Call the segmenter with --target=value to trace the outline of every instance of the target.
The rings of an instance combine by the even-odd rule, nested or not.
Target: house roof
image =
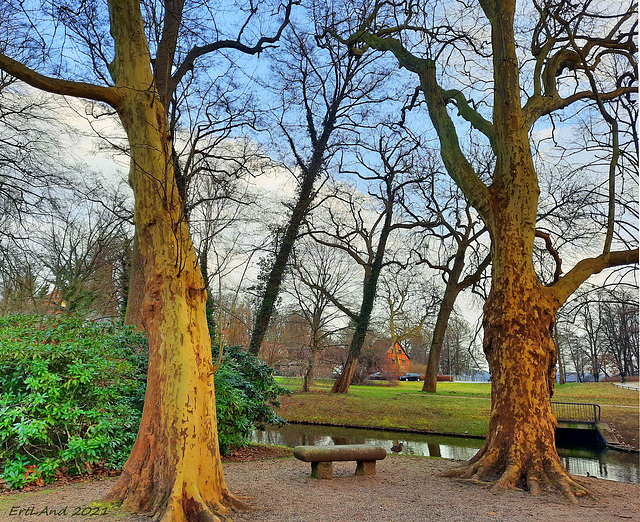
[[[393,349],[395,348],[396,349],[396,353],[401,353],[405,355],[409,360],[411,358],[410,357],[406,352],[400,345],[397,341],[392,347],[388,349],[386,353],[388,354],[393,353]]]

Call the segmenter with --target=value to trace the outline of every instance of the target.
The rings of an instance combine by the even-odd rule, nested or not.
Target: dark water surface
[[[390,454],[390,447],[401,442],[404,446],[401,454],[438,457],[459,460],[467,460],[474,456],[483,443],[482,439],[360,429],[292,424],[279,428],[271,428],[264,431],[254,431],[253,442],[293,447],[299,445],[322,445],[366,443],[385,447]],[[618,451],[602,447],[575,446],[558,448],[561,459],[570,473],[579,476],[590,476],[622,482],[638,484],[640,480],[639,454]]]

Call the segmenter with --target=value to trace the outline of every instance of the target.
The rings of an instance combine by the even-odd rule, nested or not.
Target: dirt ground
[[[594,498],[580,500],[578,505],[573,505],[557,494],[545,493],[538,497],[519,491],[496,494],[479,485],[437,476],[439,472],[461,464],[450,460],[394,455],[378,462],[376,476],[354,476],[355,462],[334,463],[334,480],[316,480],[310,478],[310,465],[292,458],[273,458],[273,453],[266,452],[248,455],[238,454],[234,460],[223,463],[228,487],[252,509],[227,513],[231,521],[297,522],[420,521],[594,521],[640,520],[640,486],[590,478],[580,479],[594,494]],[[0,498],[0,521],[7,521],[94,520],[102,522],[129,522],[150,521],[147,516],[123,513],[109,505],[89,505],[100,500],[117,479],[108,477],[48,486],[28,493],[4,493]]]

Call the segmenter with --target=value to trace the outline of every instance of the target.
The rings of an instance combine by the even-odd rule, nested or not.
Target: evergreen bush
[[[97,465],[109,469],[119,469],[126,460],[136,439],[144,402],[148,359],[147,344],[144,335],[108,324],[90,322],[77,317],[14,315],[0,318],[0,472],[6,487],[21,488],[30,483],[47,484],[61,471],[71,474],[83,473]],[[271,368],[239,347],[224,347],[222,365],[215,374],[216,398],[220,449],[223,454],[250,443],[252,430],[262,428],[267,424],[282,425],[285,421],[272,409],[279,406],[278,396],[291,392],[275,383]],[[213,357],[217,361],[217,352],[214,348]]]
[[[58,469],[75,475],[97,465],[112,469],[120,468],[128,456],[137,434],[146,387],[146,342],[143,336],[126,329],[66,316],[35,316],[17,315],[0,318],[0,467],[5,484],[12,488],[20,488],[29,483],[46,483],[52,481]]]
[[[226,454],[233,448],[245,447],[250,441],[252,430],[263,429],[267,425],[283,425],[286,421],[275,413],[274,408],[279,407],[278,396],[290,394],[289,390],[278,385],[273,377],[272,368],[238,346],[224,346],[222,364],[215,374],[215,388],[219,442],[221,454]],[[212,351],[214,362],[218,359],[218,352],[215,347]]]

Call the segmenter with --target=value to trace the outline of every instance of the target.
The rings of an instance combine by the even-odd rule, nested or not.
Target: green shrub
[[[291,393],[290,391],[278,385],[273,377],[272,368],[245,351],[240,347],[225,347],[223,351],[223,361],[214,378],[215,383],[217,416],[220,451],[225,455],[232,448],[244,447],[250,442],[251,430],[262,429],[268,424],[283,425],[286,421],[275,413],[273,407],[279,407],[278,396]],[[217,349],[213,348],[214,363],[218,357]]]
[[[82,473],[96,463],[110,469],[119,469],[127,459],[137,435],[144,399],[148,359],[145,336],[106,324],[97,324],[70,317],[17,315],[0,318],[0,470],[5,484],[11,488],[20,488],[30,483],[49,483],[60,469],[72,474]],[[270,367],[237,347],[226,347],[222,364],[215,375],[218,427],[221,452],[226,454],[233,447],[242,447],[250,442],[251,431],[267,424],[283,425],[284,421],[272,408],[279,406],[278,396],[290,392],[276,384]]]
[[[5,485],[18,489],[31,482],[50,482],[58,469],[79,474],[95,463],[113,469],[121,467],[128,456],[137,434],[146,384],[146,342],[142,336],[125,329],[115,329],[110,325],[93,323],[69,317],[19,315],[0,318],[0,467]]]

